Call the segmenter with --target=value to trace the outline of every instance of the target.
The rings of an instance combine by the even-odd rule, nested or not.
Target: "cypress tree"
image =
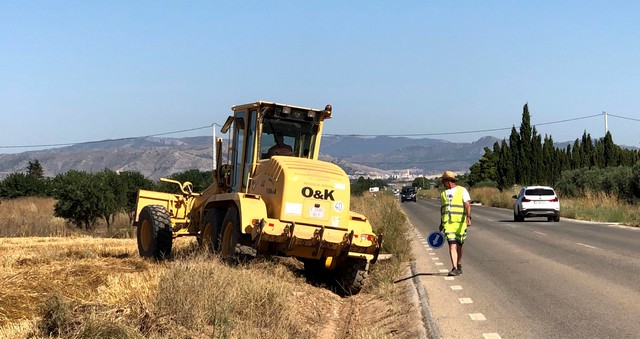
[[[497,177],[498,188],[501,190],[508,188],[512,186],[516,183],[515,176],[515,170],[513,166],[514,162],[512,158],[513,154],[507,142],[503,138],[501,145],[499,154],[498,167],[498,179]]]
[[[531,156],[532,152],[531,139],[532,132],[531,130],[530,117],[528,103],[524,105],[523,110],[522,119],[520,127],[519,151],[520,157],[518,162],[518,166],[520,171],[520,183],[523,185],[529,185],[532,181],[533,178],[531,169],[532,160]]]
[[[601,139],[597,139],[594,144],[593,152],[592,157],[592,162],[596,168],[602,168],[606,167],[605,162],[604,151],[604,147],[603,140]]]
[[[544,163],[543,158],[542,143],[541,138],[537,131],[535,127],[533,127],[532,132],[532,141],[531,145],[532,149],[531,154],[531,169],[532,183],[538,184],[542,184],[544,180]]]
[[[514,183],[522,183],[522,174],[521,169],[522,167],[520,163],[520,153],[519,149],[520,141],[520,137],[515,128],[516,127],[512,127],[511,134],[509,140],[509,147],[508,149],[510,152],[511,167],[513,171],[514,175]]]
[[[582,152],[579,139],[576,139],[574,143],[571,158],[572,158],[571,165],[571,169],[578,169],[582,167],[581,163],[582,157],[581,152],[582,154]]]
[[[570,144],[568,144],[566,150],[566,154],[565,152],[564,156],[561,169],[562,171],[567,170],[571,170],[572,158],[572,149]]]
[[[606,135],[603,139],[603,158],[604,167],[610,167],[619,165],[618,159],[619,147],[613,142],[611,133],[607,131]]]
[[[552,137],[545,134],[544,142],[542,148],[542,155],[544,167],[544,171],[543,175],[545,185],[551,185],[555,180],[555,174],[559,166],[560,168],[560,159],[556,155],[555,149],[554,149]]]
[[[591,138],[589,134],[585,130],[582,135],[581,144],[582,149],[581,152],[581,158],[580,162],[581,164],[580,168],[587,167],[585,168],[590,168],[594,166],[593,159],[593,146]]]

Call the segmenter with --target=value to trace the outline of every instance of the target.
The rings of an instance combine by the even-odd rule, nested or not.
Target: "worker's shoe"
[[[457,267],[459,274],[462,274],[462,268],[461,264],[458,264],[458,267]]]
[[[459,269],[454,267],[448,274],[448,276],[458,276],[461,272],[458,270]]]

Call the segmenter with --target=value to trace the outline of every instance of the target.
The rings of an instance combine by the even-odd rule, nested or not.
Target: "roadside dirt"
[[[347,298],[331,297],[328,303],[329,309],[323,314],[328,318],[317,323],[321,328],[318,334],[317,339],[343,339],[368,338],[404,338],[408,339],[425,338],[425,329],[422,322],[422,317],[416,293],[410,278],[395,285],[386,297],[368,293],[362,293]],[[411,275],[409,267],[406,271],[407,276]]]

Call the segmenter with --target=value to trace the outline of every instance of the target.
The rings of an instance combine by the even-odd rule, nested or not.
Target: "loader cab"
[[[246,191],[249,179],[259,162],[268,161],[274,156],[291,156],[318,160],[322,130],[323,120],[331,117],[331,106],[327,105],[324,110],[321,110],[262,101],[256,103],[232,106],[233,116],[229,117],[221,129],[222,133],[229,132],[227,154],[227,164],[221,166],[221,152],[217,152],[218,174],[218,182],[226,186],[226,191],[233,192],[241,192]],[[285,151],[275,152],[278,148]]]

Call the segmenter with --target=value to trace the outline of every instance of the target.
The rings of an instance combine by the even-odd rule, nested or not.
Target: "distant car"
[[[411,186],[406,186],[404,187],[403,187],[400,193],[401,202],[408,201],[412,201],[416,202],[416,188]]]
[[[560,220],[560,205],[558,197],[553,188],[546,186],[528,186],[522,188],[518,195],[512,195],[515,200],[513,208],[514,221],[520,222],[529,217],[547,217],[547,220],[557,222]]]

